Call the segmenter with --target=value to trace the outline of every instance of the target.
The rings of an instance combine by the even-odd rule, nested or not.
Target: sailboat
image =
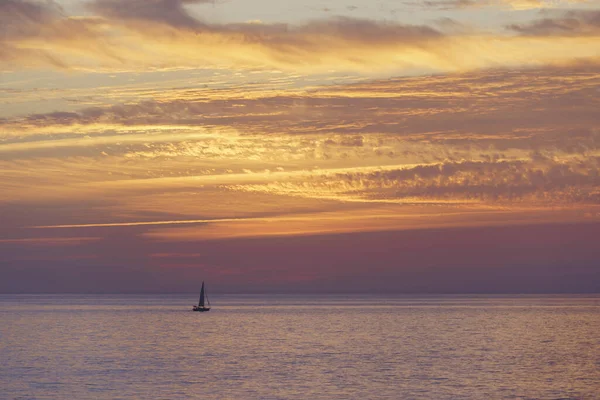
[[[200,293],[199,303],[198,305],[194,305],[193,310],[193,311],[204,312],[210,311],[210,302],[206,293],[205,292],[205,285],[203,280]],[[206,299],[206,306],[205,303],[205,297]]]

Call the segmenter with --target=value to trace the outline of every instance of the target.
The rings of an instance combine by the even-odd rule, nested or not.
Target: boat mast
[[[200,307],[204,307],[204,296],[205,298],[204,289],[204,282],[203,280],[200,294],[199,305]]]

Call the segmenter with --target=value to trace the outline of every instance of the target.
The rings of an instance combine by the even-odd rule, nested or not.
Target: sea
[[[0,295],[0,399],[484,399],[600,399],[600,295],[501,296],[258,295],[211,295],[212,311],[203,314],[191,311],[198,294],[180,295]]]

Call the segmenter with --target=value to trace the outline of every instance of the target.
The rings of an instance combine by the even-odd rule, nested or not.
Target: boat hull
[[[210,311],[210,307],[204,307],[194,306],[193,311],[200,312],[206,312]]]

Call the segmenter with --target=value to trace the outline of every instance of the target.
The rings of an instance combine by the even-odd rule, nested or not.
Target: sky
[[[197,291],[202,280],[216,293],[600,293],[600,79],[600,0],[309,0],[290,2],[267,0],[0,0],[0,293],[184,293]]]

